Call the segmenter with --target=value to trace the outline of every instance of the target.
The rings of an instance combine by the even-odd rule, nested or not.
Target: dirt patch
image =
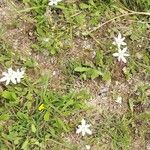
[[[79,59],[84,61],[88,63],[92,62],[95,55],[96,46],[93,41],[94,39],[90,38],[78,37],[73,39],[72,44],[68,50],[61,52],[55,56],[50,56],[47,54],[32,51],[31,46],[34,41],[34,24],[28,20],[21,18],[28,18],[28,15],[22,16],[22,14],[18,14],[11,5],[7,3],[3,3],[3,4],[0,8],[0,19],[1,21],[0,26],[4,29],[2,39],[6,42],[8,42],[14,52],[18,53],[22,56],[30,59],[31,58],[37,62],[37,66],[39,70],[38,74],[43,75],[48,73],[50,77],[49,84],[49,89],[56,91],[60,93],[64,91],[72,90],[79,91],[85,89],[90,92],[91,98],[86,103],[94,109],[90,113],[90,118],[93,125],[97,123],[97,119],[100,118],[100,113],[104,111],[108,113],[117,114],[115,115],[122,116],[128,109],[128,100],[130,95],[134,93],[134,88],[142,79],[135,78],[130,81],[122,81],[123,74],[119,72],[125,66],[120,69],[116,63],[115,75],[113,82],[104,82],[100,79],[91,80],[87,80],[83,81],[76,77],[69,83],[67,76],[64,73],[65,62],[71,58]],[[133,149],[138,150],[143,150],[145,146],[143,141],[137,138],[133,143]],[[87,144],[80,141],[77,142],[78,136],[73,133],[64,137],[69,141],[83,145]],[[99,31],[97,36],[95,38],[100,39],[102,35],[102,41],[109,40],[108,35],[104,35],[103,30],[104,32],[105,28]],[[134,108],[134,112],[143,112],[143,109],[139,103]],[[118,96],[122,97],[122,103],[115,102]],[[19,4],[12,1],[18,8],[20,8]],[[87,115],[82,111],[80,117]],[[101,47],[104,51],[108,48],[103,49],[103,47]],[[96,147],[91,149],[96,150]],[[145,106],[148,108],[149,105]],[[117,69],[119,71],[116,73]],[[35,77],[33,74],[33,78]]]
[[[12,51],[19,54],[22,57],[26,57],[29,59],[31,58],[37,62],[37,66],[38,68],[42,68],[41,74],[51,73],[50,74],[51,78],[50,81],[49,86],[50,84],[50,89],[55,90],[61,89],[62,91],[63,85],[62,87],[64,81],[63,78],[64,78],[62,73],[57,64],[57,61],[55,57],[50,57],[45,55],[41,53],[36,53],[32,51],[31,46],[34,41],[34,26],[32,23],[25,19],[26,18],[30,17],[26,15],[22,16],[22,14],[19,14],[14,10],[17,6],[17,8],[21,8],[21,7],[18,2],[12,1],[12,4],[5,2],[3,3],[3,7],[0,8],[0,18],[1,22],[0,25],[4,30],[3,34],[2,39],[12,47]],[[34,73],[31,73],[31,77],[32,75]]]
[[[5,4],[4,6],[0,8],[0,14],[1,14],[0,18],[1,22],[1,26],[4,30],[2,38],[5,41],[12,47],[14,51],[24,56],[30,56],[31,52],[30,46],[32,42],[29,38],[29,32],[33,29],[33,25],[29,22],[25,20],[22,19],[22,14],[17,13],[17,10],[15,10],[15,6],[16,7],[20,8],[19,4],[12,1],[10,2],[12,3],[5,2]],[[29,17],[27,16],[23,16],[24,17]]]
[[[147,150],[143,140],[138,137],[138,138],[134,140],[132,147],[133,150],[145,150],[143,149]]]

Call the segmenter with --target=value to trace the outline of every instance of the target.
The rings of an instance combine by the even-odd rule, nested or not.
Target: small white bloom
[[[124,42],[125,38],[126,37],[122,37],[121,33],[119,31],[118,37],[114,37],[115,42],[114,40],[113,44],[118,46],[120,48],[121,45],[128,45]]]
[[[49,4],[49,6],[56,5],[58,4],[56,3],[63,1],[61,0],[49,0],[48,6]]]
[[[6,85],[7,85],[11,82],[15,84],[17,83],[15,79],[15,70],[14,72],[12,68],[10,68],[9,67],[8,72],[3,72],[2,74],[3,76],[0,80],[0,82],[5,82],[6,80]]]
[[[17,69],[16,73],[15,71],[15,76],[17,83],[20,83],[22,78],[24,77],[25,70],[21,68],[22,69]]]
[[[6,80],[6,85],[7,85],[11,82],[14,84],[20,83],[21,79],[21,77],[22,79],[25,71],[22,69],[21,68],[21,72],[18,68],[17,71],[14,71],[11,67],[10,69],[9,67],[8,72],[3,72],[2,74],[3,76],[0,80],[0,82],[5,82]]]
[[[81,125],[78,125],[78,129],[76,131],[77,134],[81,133],[83,137],[86,133],[90,135],[92,134],[92,131],[88,128],[92,125],[88,124],[85,123],[87,122],[83,119],[82,118]]]
[[[122,50],[119,48],[117,53],[114,53],[113,55],[114,57],[118,57],[118,61],[123,61],[125,64],[127,61],[125,57],[130,55],[126,53],[127,49],[127,47],[124,48]]]
[[[116,100],[116,101],[118,104],[122,104],[122,97],[120,96],[118,96]]]
[[[90,150],[91,148],[91,146],[89,145],[84,146],[86,147],[86,150]]]

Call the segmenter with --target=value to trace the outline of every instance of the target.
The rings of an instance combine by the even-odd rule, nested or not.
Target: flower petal
[[[13,84],[16,84],[17,83],[16,79],[12,77],[11,80]]]
[[[9,85],[10,81],[10,79],[7,79],[6,82],[5,86],[6,84],[6,86]]]
[[[3,72],[2,75],[4,76],[8,76],[8,73],[7,72]]]
[[[125,64],[127,62],[126,58],[122,56],[121,59]]]
[[[131,56],[129,54],[125,53],[124,56]]]
[[[114,53],[112,54],[114,57],[118,57],[119,55],[119,53]]]
[[[13,68],[9,68],[8,70],[8,74],[10,74],[10,75],[14,73],[15,72],[11,69]]]
[[[124,45],[128,45],[126,43],[122,41],[123,42],[120,44]]]
[[[126,47],[122,49],[122,51],[124,54],[127,50],[127,47]]]
[[[1,78],[0,81],[1,82],[3,82],[7,80],[7,77],[5,76]]]
[[[87,123],[86,128],[88,128],[92,125],[88,124]]]
[[[86,125],[86,121],[83,119],[82,119],[81,123],[84,127]]]
[[[90,135],[92,135],[92,131],[91,130],[87,128],[86,130],[86,134],[87,133]]]
[[[121,61],[121,57],[119,55],[118,59],[119,63]]]
[[[82,130],[82,136],[85,136],[85,132],[86,134],[85,130]]]
[[[76,131],[77,135],[78,134],[81,132],[82,132],[82,128],[78,128]]]
[[[120,32],[118,34],[118,39],[121,39],[122,36]]]
[[[125,39],[125,37],[123,37],[122,40],[123,42]]]
[[[18,78],[16,79],[18,84],[19,83],[21,82],[21,78]]]
[[[116,45],[116,42],[111,43],[114,45]]]

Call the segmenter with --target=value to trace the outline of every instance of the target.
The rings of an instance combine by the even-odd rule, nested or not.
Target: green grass
[[[150,4],[149,0],[135,0],[129,1],[131,0],[120,0],[120,2],[126,6],[128,8],[132,10],[139,11],[149,11]]]
[[[5,142],[9,141],[8,144],[9,148],[14,149],[21,147],[24,149],[28,149],[29,144],[32,148],[32,145],[37,144],[30,142],[34,139],[37,143],[45,139],[46,137],[56,139],[61,142],[59,138],[59,134],[63,132],[67,132],[72,131],[72,125],[67,118],[70,118],[73,114],[77,114],[86,109],[85,100],[89,98],[88,94],[83,91],[77,93],[73,91],[62,95],[53,92],[48,90],[48,81],[49,81],[47,76],[43,76],[34,83],[28,80],[24,81],[22,85],[18,86],[8,87],[9,88],[2,91],[1,96],[1,101],[2,105],[5,105],[5,109],[1,107],[1,120],[5,124],[9,123],[10,118],[12,121],[8,128],[5,128],[5,126],[2,126],[1,131],[5,131],[1,135],[1,145],[6,146]],[[41,104],[44,104],[44,110],[37,110]],[[42,142],[40,147],[45,146]],[[26,142],[23,138],[27,138]]]
[[[0,71],[1,73],[10,67],[17,68],[25,67],[26,71],[25,77],[20,84],[4,86],[6,84],[0,84],[0,149],[5,150],[15,150],[19,149],[28,150],[46,150],[48,149],[57,150],[61,149],[66,150],[77,150],[82,149],[87,145],[91,145],[92,149],[101,150],[134,150],[137,138],[137,144],[146,146],[150,139],[148,138],[150,126],[149,93],[150,86],[149,81],[150,70],[149,33],[148,15],[128,15],[114,20],[113,18],[129,11],[149,11],[149,0],[136,1],[120,0],[119,1],[107,0],[70,1],[62,1],[56,6],[48,7],[48,0],[22,0],[16,3],[21,4],[22,9],[16,6],[14,10],[22,20],[32,23],[34,40],[31,40],[31,52],[40,56],[46,57],[48,63],[53,58],[55,63],[49,63],[46,68],[40,66],[44,61],[37,62],[34,56],[25,56],[23,52],[19,53],[15,51],[13,47],[5,37],[5,33],[10,30],[8,25],[0,25]],[[125,36],[130,56],[126,65],[118,63],[112,55],[116,51],[116,47],[112,44],[113,38],[119,31]],[[85,118],[88,122],[92,124],[91,128],[93,132],[92,136],[84,137],[77,136],[75,131],[82,118]],[[105,94],[99,95],[95,91],[99,91],[102,85],[112,81],[108,92],[106,95],[109,102],[104,106],[105,100],[103,100]],[[123,104],[119,107],[114,100],[114,92],[116,95],[123,94]],[[121,86],[116,89],[115,85],[117,81],[129,88],[128,92]],[[84,41],[88,41],[93,47],[85,50],[83,46]],[[99,101],[96,107],[88,103],[95,98]],[[60,76],[53,76],[52,70],[59,69]],[[100,25],[108,20],[112,20],[100,28]],[[60,83],[61,88],[55,83],[62,79]],[[16,20],[11,22],[17,24],[21,20]],[[41,105],[45,107],[41,110],[38,109]],[[92,84],[94,91],[90,90]],[[97,55],[92,56],[93,52]]]

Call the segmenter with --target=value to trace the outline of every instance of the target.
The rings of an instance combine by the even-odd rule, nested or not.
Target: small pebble
[[[120,96],[118,96],[116,100],[116,101],[118,104],[122,104],[122,97]]]
[[[86,145],[86,150],[90,150],[91,149],[90,145]]]
[[[56,71],[53,71],[52,75],[53,74],[54,77],[56,75]]]

